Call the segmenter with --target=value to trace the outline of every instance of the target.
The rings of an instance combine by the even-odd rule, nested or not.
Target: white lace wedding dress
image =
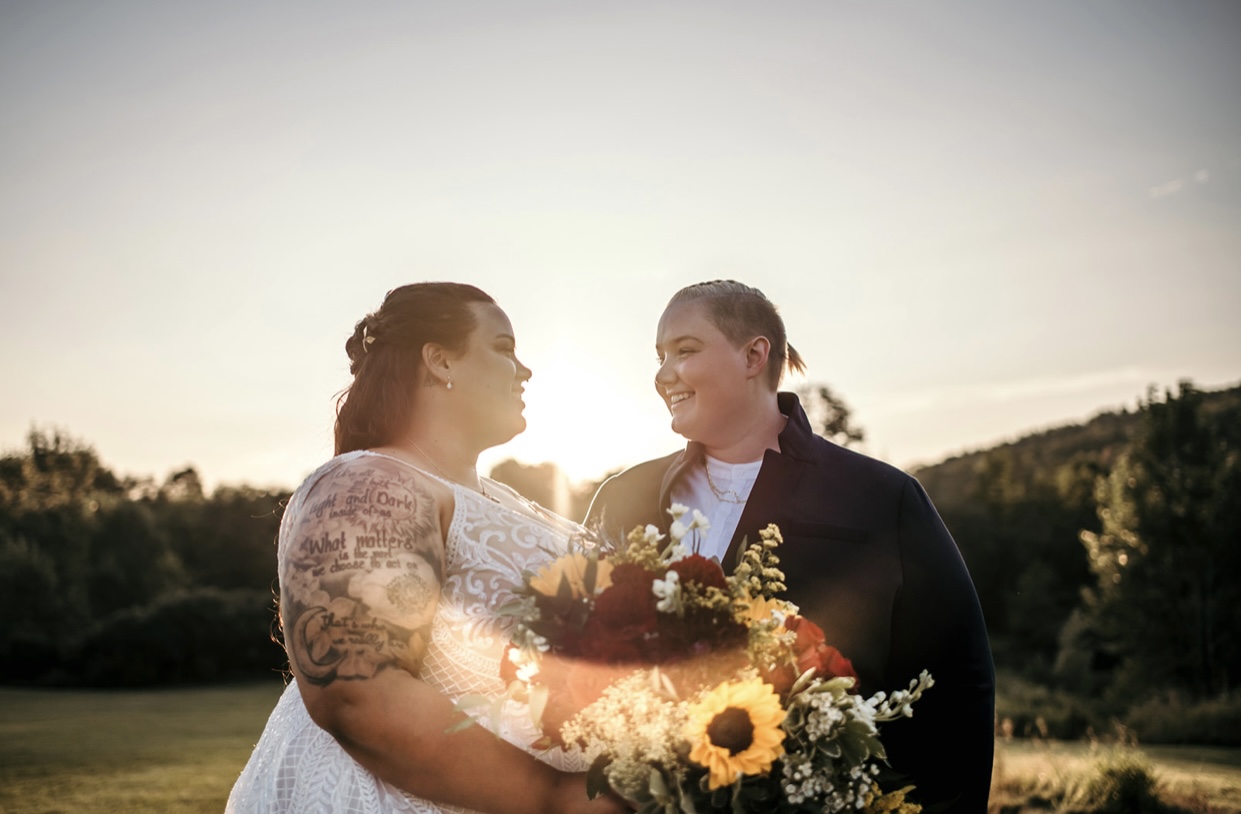
[[[549,559],[548,551],[565,551],[569,537],[581,530],[576,524],[533,507],[523,512],[495,503],[474,491],[440,478],[435,478],[453,489],[456,505],[446,541],[446,574],[420,679],[433,686],[455,701],[467,695],[496,699],[505,694],[498,667],[507,637],[507,622],[494,611],[514,596],[513,589],[521,584],[523,570],[536,570]],[[417,798],[371,775],[310,719],[294,680],[289,682],[229,797],[225,814],[430,814],[465,811]],[[526,750],[540,736],[524,704],[506,700],[497,721],[476,713],[476,718],[506,740]],[[291,532],[316,482],[335,467],[358,456],[380,454],[360,450],[333,458],[310,476],[291,498],[281,525],[278,558],[282,567]],[[536,752],[536,757],[562,769],[579,772],[585,768],[558,750]]]

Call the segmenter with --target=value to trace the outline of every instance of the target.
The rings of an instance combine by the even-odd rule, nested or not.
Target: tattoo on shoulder
[[[427,644],[443,578],[444,561],[442,531],[433,495],[409,472],[390,462],[378,461],[343,468],[317,485],[296,523],[281,574],[282,613],[291,663],[304,679],[322,687],[338,680],[364,680],[389,667],[400,667],[416,674]]]

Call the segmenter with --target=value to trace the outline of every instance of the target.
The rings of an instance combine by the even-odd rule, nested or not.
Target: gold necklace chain
[[[445,479],[469,489],[472,486],[452,477],[441,468],[433,457],[424,450],[411,438],[406,439],[441,476]],[[480,476],[478,477],[477,486],[477,491],[484,497],[494,502],[499,502],[498,498],[488,493]]]
[[[746,502],[746,498],[742,496],[736,491],[732,489],[722,490],[715,484],[711,476],[709,463],[704,456],[703,463],[708,485],[710,489],[717,499],[723,502],[739,505],[744,505]]]

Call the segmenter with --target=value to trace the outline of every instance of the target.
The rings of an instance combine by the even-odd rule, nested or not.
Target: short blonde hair
[[[805,373],[805,360],[788,342],[784,323],[775,305],[758,289],[733,280],[714,280],[691,285],[678,290],[669,301],[667,307],[693,302],[703,302],[714,325],[736,346],[758,336],[767,338],[771,346],[767,373],[772,389],[777,388],[786,368],[792,372]]]

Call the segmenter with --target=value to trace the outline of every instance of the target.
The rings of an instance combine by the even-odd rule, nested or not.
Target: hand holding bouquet
[[[885,755],[876,724],[912,713],[911,706],[933,682],[925,671],[903,691],[862,698],[851,662],[824,640],[824,632],[776,595],[785,589],[775,550],[782,541],[777,526],[770,525],[745,550],[731,577],[717,563],[690,550],[707,523],[701,514],[675,505],[669,541],[653,526],[635,529],[617,551],[581,546],[527,577],[520,599],[505,609],[519,620],[503,668],[516,691],[526,696],[548,742],[580,753],[590,762],[592,791],[610,789],[639,806],[640,812],[755,812],[918,811],[904,796],[908,788],[882,794],[875,779]]]

